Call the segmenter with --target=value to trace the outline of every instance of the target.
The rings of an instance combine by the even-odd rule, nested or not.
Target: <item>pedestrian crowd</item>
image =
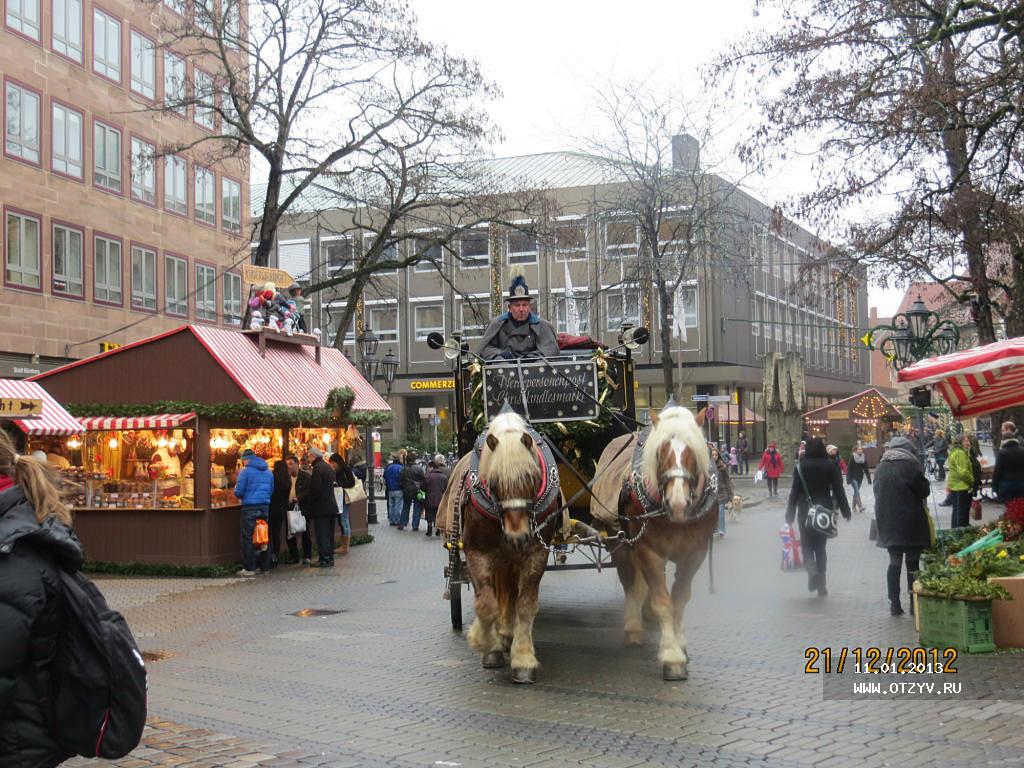
[[[421,519],[426,522],[426,537],[441,535],[435,525],[437,513],[448,481],[449,473],[446,457],[439,453],[432,456],[424,463],[415,451],[403,449],[390,454],[388,467],[383,471],[388,503],[388,523],[400,531],[408,530],[419,531]]]

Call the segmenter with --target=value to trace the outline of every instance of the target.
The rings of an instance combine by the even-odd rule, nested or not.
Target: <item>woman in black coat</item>
[[[900,575],[904,558],[907,566],[908,597],[919,569],[920,554],[930,543],[931,536],[927,510],[924,504],[930,493],[930,484],[917,457],[914,447],[907,438],[897,436],[892,438],[875,471],[874,483],[875,513],[878,532],[877,545],[888,550],[890,560],[887,572],[887,587],[891,615],[903,615],[903,610],[900,601]],[[910,607],[913,612],[912,597]]]
[[[834,510],[838,507],[846,521],[851,519],[851,511],[844,491],[842,475],[836,463],[828,456],[824,442],[819,438],[812,438],[807,444],[804,456],[798,463],[795,470],[786,512],[786,522],[791,524],[796,517],[799,526],[802,553],[808,574],[808,589],[824,596],[828,594],[826,583],[827,558],[826,549],[828,539],[805,523],[809,508],[808,493],[812,502]]]
[[[17,454],[7,434],[0,429],[0,513],[0,768],[49,768],[71,757],[55,743],[49,727],[44,696],[53,689],[52,670],[59,639],[62,594],[59,570],[78,571],[84,558],[80,545],[70,528],[71,516],[44,462]]]
[[[284,525],[288,507],[288,500],[291,489],[291,478],[288,472],[286,461],[282,459],[275,461],[273,468],[274,487],[271,497],[269,508],[269,524],[271,540],[271,549],[270,568],[276,567],[280,550],[282,525]]]

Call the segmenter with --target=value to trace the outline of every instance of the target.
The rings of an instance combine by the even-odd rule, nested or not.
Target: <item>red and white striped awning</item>
[[[81,423],[67,412],[52,396],[37,383],[23,380],[0,379],[0,397],[15,398],[38,399],[43,401],[42,413],[38,417],[12,420],[25,434],[33,436],[67,436],[79,434],[84,430]]]
[[[1024,337],[1018,337],[972,349],[927,359],[898,372],[898,380],[918,386],[933,385],[942,395],[956,417],[977,416],[1004,409],[1024,405]]]
[[[179,427],[195,418],[195,413],[186,413],[184,414],[161,414],[133,417],[87,417],[79,419],[86,431],[99,431],[157,429],[171,429]]]

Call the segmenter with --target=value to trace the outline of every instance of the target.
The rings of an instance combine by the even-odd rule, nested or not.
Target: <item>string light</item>
[[[108,448],[111,450],[116,450],[119,444],[116,436],[112,437],[108,440]]]

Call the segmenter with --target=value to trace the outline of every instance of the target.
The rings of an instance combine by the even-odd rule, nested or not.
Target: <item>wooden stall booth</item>
[[[858,440],[863,447],[869,467],[876,466],[883,451],[883,445],[892,431],[897,430],[903,418],[898,409],[876,389],[872,388],[855,395],[808,412],[803,415],[805,432],[809,437],[821,437],[826,443],[837,445],[843,458],[848,458],[853,446]]]
[[[201,326],[187,326],[41,374],[33,379],[77,415],[86,431],[77,471],[84,476],[86,491],[75,511],[75,527],[90,560],[198,565],[230,562],[239,559],[239,502],[232,491],[240,469],[239,455],[249,448],[271,465],[289,452],[303,453],[314,445],[327,452],[344,451],[351,438],[350,422],[358,414],[387,413],[388,406],[338,349],[319,347],[311,337],[290,337],[267,330],[243,333]],[[365,501],[350,509],[354,534],[366,532]]]
[[[80,455],[82,426],[79,421],[72,416],[47,392],[38,383],[22,380],[0,379],[0,422],[11,437],[18,451],[29,454],[39,451],[46,454],[48,465],[57,470],[66,470],[73,466]]]

